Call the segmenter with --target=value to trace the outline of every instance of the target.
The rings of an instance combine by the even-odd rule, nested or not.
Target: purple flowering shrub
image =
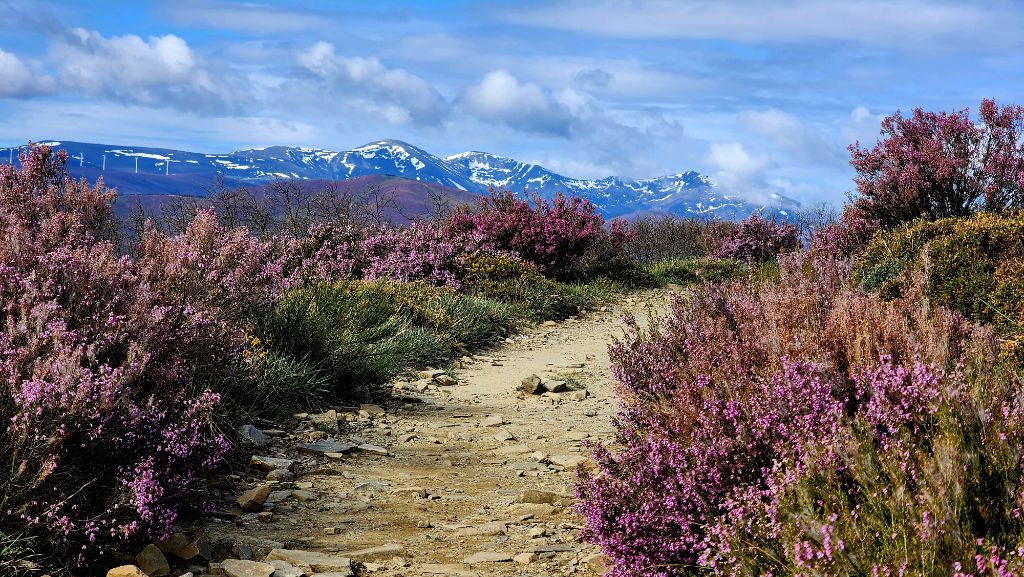
[[[429,284],[458,289],[461,285],[459,278],[463,267],[464,255],[468,248],[456,237],[435,223],[419,222],[401,228],[385,228],[365,238],[360,244],[359,266],[364,280],[371,281],[386,279],[398,282],[410,282],[423,281]]]
[[[1024,452],[1024,399],[1019,382],[997,362],[998,348],[991,329],[972,324],[957,313],[924,304],[923,287],[891,303],[851,288],[849,263],[797,254],[780,257],[780,282],[706,284],[676,298],[671,313],[648,328],[629,318],[627,336],[609,349],[623,405],[617,418],[618,448],[596,447],[597,472],[582,476],[576,488],[590,541],[600,544],[614,563],[610,575],[682,575],[697,568],[723,575],[887,575],[990,574],[975,564],[1019,563],[1014,551],[1021,536],[1021,456]]]
[[[226,449],[223,440],[209,432],[210,414],[218,395],[198,389],[190,381],[190,359],[205,352],[220,335],[215,318],[186,304],[168,302],[133,261],[118,254],[113,243],[103,238],[111,229],[113,192],[63,177],[64,154],[33,146],[23,159],[21,170],[0,166],[0,372],[0,409],[6,427],[0,432],[0,453],[10,472],[1,480],[4,499],[0,519],[0,533],[45,536],[52,553],[63,552],[74,562],[84,562],[102,553],[100,543],[162,536],[192,501],[191,494]]]
[[[550,202],[534,194],[525,199],[512,192],[492,189],[489,196],[481,198],[480,205],[476,211],[460,210],[452,215],[448,224],[449,234],[454,238],[466,238],[484,250],[510,252],[536,265],[541,272],[553,276],[563,274],[584,255],[588,248],[600,240],[607,239],[611,246],[617,248],[629,237],[625,224],[614,220],[609,231],[604,228],[604,220],[592,203],[580,197],[557,194]]]
[[[737,225],[723,225],[724,230],[708,229],[709,236],[717,233],[718,238],[706,243],[713,248],[711,255],[718,258],[728,258],[744,260],[749,259],[760,261],[771,259],[781,253],[795,250],[799,245],[798,228],[792,224],[765,219],[757,214],[752,214]]]
[[[254,312],[272,307],[285,289],[299,284],[298,271],[288,258],[288,252],[270,242],[264,242],[251,235],[246,228],[228,229],[221,225],[213,210],[201,209],[181,234],[169,236],[152,229],[145,230],[135,256],[144,278],[163,294],[170,304],[191,304],[212,312],[220,319],[238,324]]]

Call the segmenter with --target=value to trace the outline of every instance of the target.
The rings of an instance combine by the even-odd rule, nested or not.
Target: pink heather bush
[[[34,146],[24,157],[21,170],[0,166],[0,381],[0,410],[7,425],[0,435],[0,454],[10,471],[2,480],[4,498],[0,526],[4,533],[44,536],[54,549],[82,563],[101,553],[100,543],[165,535],[180,512],[189,507],[196,482],[206,476],[226,448],[221,439],[209,433],[209,416],[218,396],[190,384],[192,356],[202,354],[219,335],[214,318],[185,304],[168,302],[129,258],[118,256],[112,243],[100,238],[109,232],[113,193],[62,177],[65,155]]]
[[[711,255],[720,258],[729,258],[742,260],[751,259],[758,261],[768,260],[783,252],[791,251],[799,247],[798,231],[797,227],[788,223],[765,219],[756,214],[752,214],[736,227],[730,226],[720,240],[708,242],[715,247]],[[709,235],[717,232],[709,228]]]
[[[993,100],[983,100],[980,107],[980,123],[973,122],[967,109],[951,113],[914,110],[911,116],[903,117],[899,111],[883,120],[880,140],[871,149],[861,148],[859,142],[850,146],[851,164],[856,171],[857,196],[853,200],[853,209],[860,215],[887,228],[925,216],[929,220],[968,215],[982,207],[993,212],[1024,206],[1024,108],[1013,104],[999,108]]]
[[[481,198],[481,204],[476,212],[458,211],[450,218],[449,229],[454,238],[468,238],[484,250],[514,253],[524,260],[533,263],[545,274],[557,276],[564,273],[583,256],[589,246],[606,237],[615,248],[619,246],[629,237],[624,224],[619,221],[612,221],[610,232],[605,230],[603,218],[589,201],[575,196],[566,197],[559,193],[549,202],[534,194],[523,200],[513,192],[492,190],[490,196]]]
[[[459,277],[467,247],[445,229],[433,223],[420,222],[399,228],[387,228],[365,238],[360,244],[359,267],[365,280],[370,281],[387,279],[398,282],[414,282],[421,281],[434,285],[458,289],[461,285]]]
[[[263,242],[253,236],[243,227],[231,230],[221,226],[213,210],[204,209],[198,211],[194,219],[179,236],[167,236],[153,229],[146,229],[136,253],[144,279],[155,287],[174,305],[192,304],[214,313],[219,320],[240,324],[250,315],[273,306],[284,291],[300,282],[299,272],[288,258],[289,253],[295,252],[287,239],[281,239],[278,246],[271,242]]]
[[[997,346],[991,332],[941,308],[929,308],[919,292],[892,304],[850,288],[849,265],[833,259],[815,260],[799,254],[780,257],[781,283],[738,282],[700,287],[675,299],[671,314],[647,330],[628,318],[629,334],[609,350],[623,405],[616,422],[619,449],[596,448],[597,474],[582,476],[576,490],[587,523],[586,538],[602,546],[613,562],[613,577],[686,575],[698,568],[720,575],[917,575],[984,574],[1013,555],[1023,533],[1019,515],[1024,500],[1021,459],[1024,449],[1024,399],[1019,382],[996,365]]]

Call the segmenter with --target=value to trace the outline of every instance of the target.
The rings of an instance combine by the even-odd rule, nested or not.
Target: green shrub
[[[747,271],[747,267],[736,261],[729,259],[717,259],[697,258],[699,259],[679,260],[657,262],[647,265],[646,269],[649,274],[663,284],[670,283],[685,285],[704,281],[721,282],[744,275]]]
[[[1021,350],[1018,344],[1024,334],[1024,284],[1021,273],[1024,262],[1024,212],[1006,214],[979,213],[969,217],[944,219],[932,222],[918,221],[877,235],[855,265],[855,277],[866,290],[878,290],[883,297],[894,298],[905,294],[914,274],[926,275],[927,295],[931,302],[949,307],[975,320],[994,324],[1004,340],[1004,348],[1016,354]]]
[[[377,387],[409,368],[444,364],[456,355],[485,346],[508,335],[516,323],[507,305],[479,297],[460,294],[454,290],[417,283],[369,283],[351,281],[335,284],[319,284],[286,293],[274,311],[256,320],[253,327],[254,340],[259,346],[255,361],[263,364],[262,390],[269,401],[293,383],[293,387],[285,393],[286,400],[305,401],[318,397],[342,400],[359,400],[373,396]]]
[[[546,278],[532,265],[507,256],[482,253],[467,257],[463,290],[473,295],[507,304],[516,316],[534,322],[543,320],[560,319],[576,314],[583,308],[592,305],[601,289],[596,286],[567,284]]]

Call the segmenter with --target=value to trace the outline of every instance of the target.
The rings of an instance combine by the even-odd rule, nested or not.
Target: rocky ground
[[[279,429],[251,429],[253,461],[224,484],[221,510],[205,525],[148,548],[134,562],[111,575],[225,574],[234,577],[375,575],[542,576],[604,573],[600,549],[580,541],[582,517],[573,510],[572,488],[577,468],[592,466],[585,443],[607,443],[614,437],[610,419],[618,406],[609,380],[607,344],[622,333],[621,317],[628,311],[643,319],[648,308],[662,313],[667,305],[667,290],[638,292],[615,305],[558,323],[544,323],[511,338],[490,353],[466,357],[449,372],[423,370],[417,378],[395,383],[395,403],[383,406],[340,407],[319,415],[300,414]]]

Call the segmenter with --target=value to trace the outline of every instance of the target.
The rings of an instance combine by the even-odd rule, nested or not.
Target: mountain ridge
[[[70,172],[77,177],[102,174],[109,185],[116,185],[127,194],[147,194],[146,186],[151,186],[162,194],[203,194],[203,178],[208,183],[219,176],[230,182],[261,184],[278,180],[346,180],[369,175],[385,175],[432,183],[477,194],[486,194],[491,187],[534,192],[547,199],[559,192],[576,194],[588,199],[607,217],[644,213],[668,213],[683,216],[735,219],[766,208],[782,212],[799,207],[799,202],[778,196],[774,205],[753,203],[720,190],[710,178],[693,170],[646,179],[612,176],[591,180],[566,177],[540,166],[480,151],[468,151],[441,158],[413,145],[396,139],[384,139],[367,143],[346,151],[334,151],[320,148],[276,146],[246,148],[223,154],[209,154],[166,148],[113,145],[72,141],[43,141],[39,143],[68,150]],[[17,154],[10,148],[0,148],[0,163]]]

